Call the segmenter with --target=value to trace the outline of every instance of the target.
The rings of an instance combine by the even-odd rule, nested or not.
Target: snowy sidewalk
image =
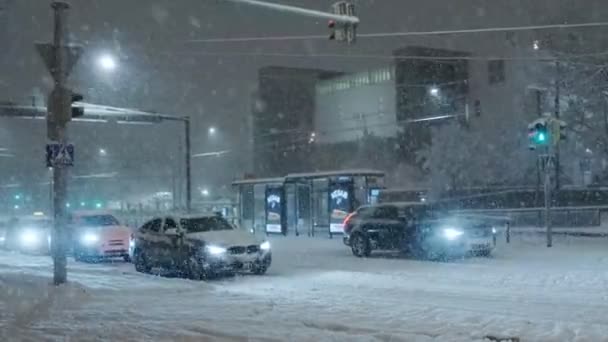
[[[207,283],[137,274],[128,263],[93,265],[70,263],[70,285],[57,289],[49,286],[51,263],[48,258],[0,252],[0,341],[202,341],[483,341],[486,336],[517,337],[524,341],[608,341],[608,243],[605,239],[557,238],[553,249],[542,248],[542,239],[514,237],[512,245],[501,245],[493,259],[476,258],[446,263],[437,263],[394,258],[357,259],[337,240],[286,237],[272,239],[275,263],[266,277],[242,276]]]

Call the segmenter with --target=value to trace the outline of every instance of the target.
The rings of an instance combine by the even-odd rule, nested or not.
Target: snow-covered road
[[[137,274],[131,264],[89,264],[70,263],[70,286],[58,288],[49,286],[51,266],[49,258],[0,252],[0,341],[199,341],[203,340],[342,341],[481,341],[488,336],[501,337],[517,337],[524,341],[608,341],[608,238],[558,238],[554,249],[543,248],[541,239],[516,240],[510,245],[501,245],[493,259],[476,258],[447,263],[437,263],[394,258],[357,259],[337,240],[287,237],[272,239],[274,263],[267,276],[239,276],[207,283]]]

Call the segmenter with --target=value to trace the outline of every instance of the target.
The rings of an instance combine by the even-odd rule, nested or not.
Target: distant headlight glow
[[[458,238],[464,234],[464,232],[460,230],[452,228],[446,228],[444,229],[443,230],[443,235],[446,239],[450,240],[454,240]]]
[[[266,251],[270,250],[271,247],[269,242],[267,241],[263,242],[260,246],[260,249]]]
[[[81,238],[81,242],[86,245],[91,245],[97,242],[99,239],[98,235],[94,233],[85,233]]]
[[[27,247],[32,247],[37,245],[40,241],[40,237],[38,233],[36,231],[32,230],[25,230],[20,237],[21,244]]]
[[[223,247],[212,245],[208,245],[207,247],[206,245],[206,250],[209,254],[214,255],[221,255],[226,253],[227,249]]]

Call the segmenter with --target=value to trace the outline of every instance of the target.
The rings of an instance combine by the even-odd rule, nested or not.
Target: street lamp
[[[107,150],[103,148],[100,148],[99,151],[99,155],[102,156],[106,156],[107,154]]]
[[[105,71],[113,71],[116,69],[117,65],[115,58],[108,54],[104,54],[100,56],[99,55],[97,62],[101,69]]]
[[[213,136],[214,135],[216,134],[216,128],[212,126],[210,127],[209,127],[208,131],[209,135]]]
[[[201,189],[201,194],[206,197],[210,195],[208,194],[210,194],[208,189],[203,189],[202,191]]]
[[[429,90],[429,94],[435,97],[438,97],[440,92],[438,87],[434,86],[432,86]]]

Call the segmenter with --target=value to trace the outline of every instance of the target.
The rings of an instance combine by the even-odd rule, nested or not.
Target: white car
[[[25,216],[8,223],[4,235],[3,244],[5,248],[30,254],[39,254],[46,255],[50,254],[51,248],[51,230],[52,222],[47,216]]]
[[[271,265],[272,259],[269,241],[261,241],[249,232],[236,228],[219,215],[201,215],[199,216],[170,216],[152,219],[143,225],[135,234],[133,256],[133,262],[137,271],[147,273],[153,268],[160,268],[176,271],[192,279],[206,279],[224,273],[246,271],[256,274],[264,274]]]

